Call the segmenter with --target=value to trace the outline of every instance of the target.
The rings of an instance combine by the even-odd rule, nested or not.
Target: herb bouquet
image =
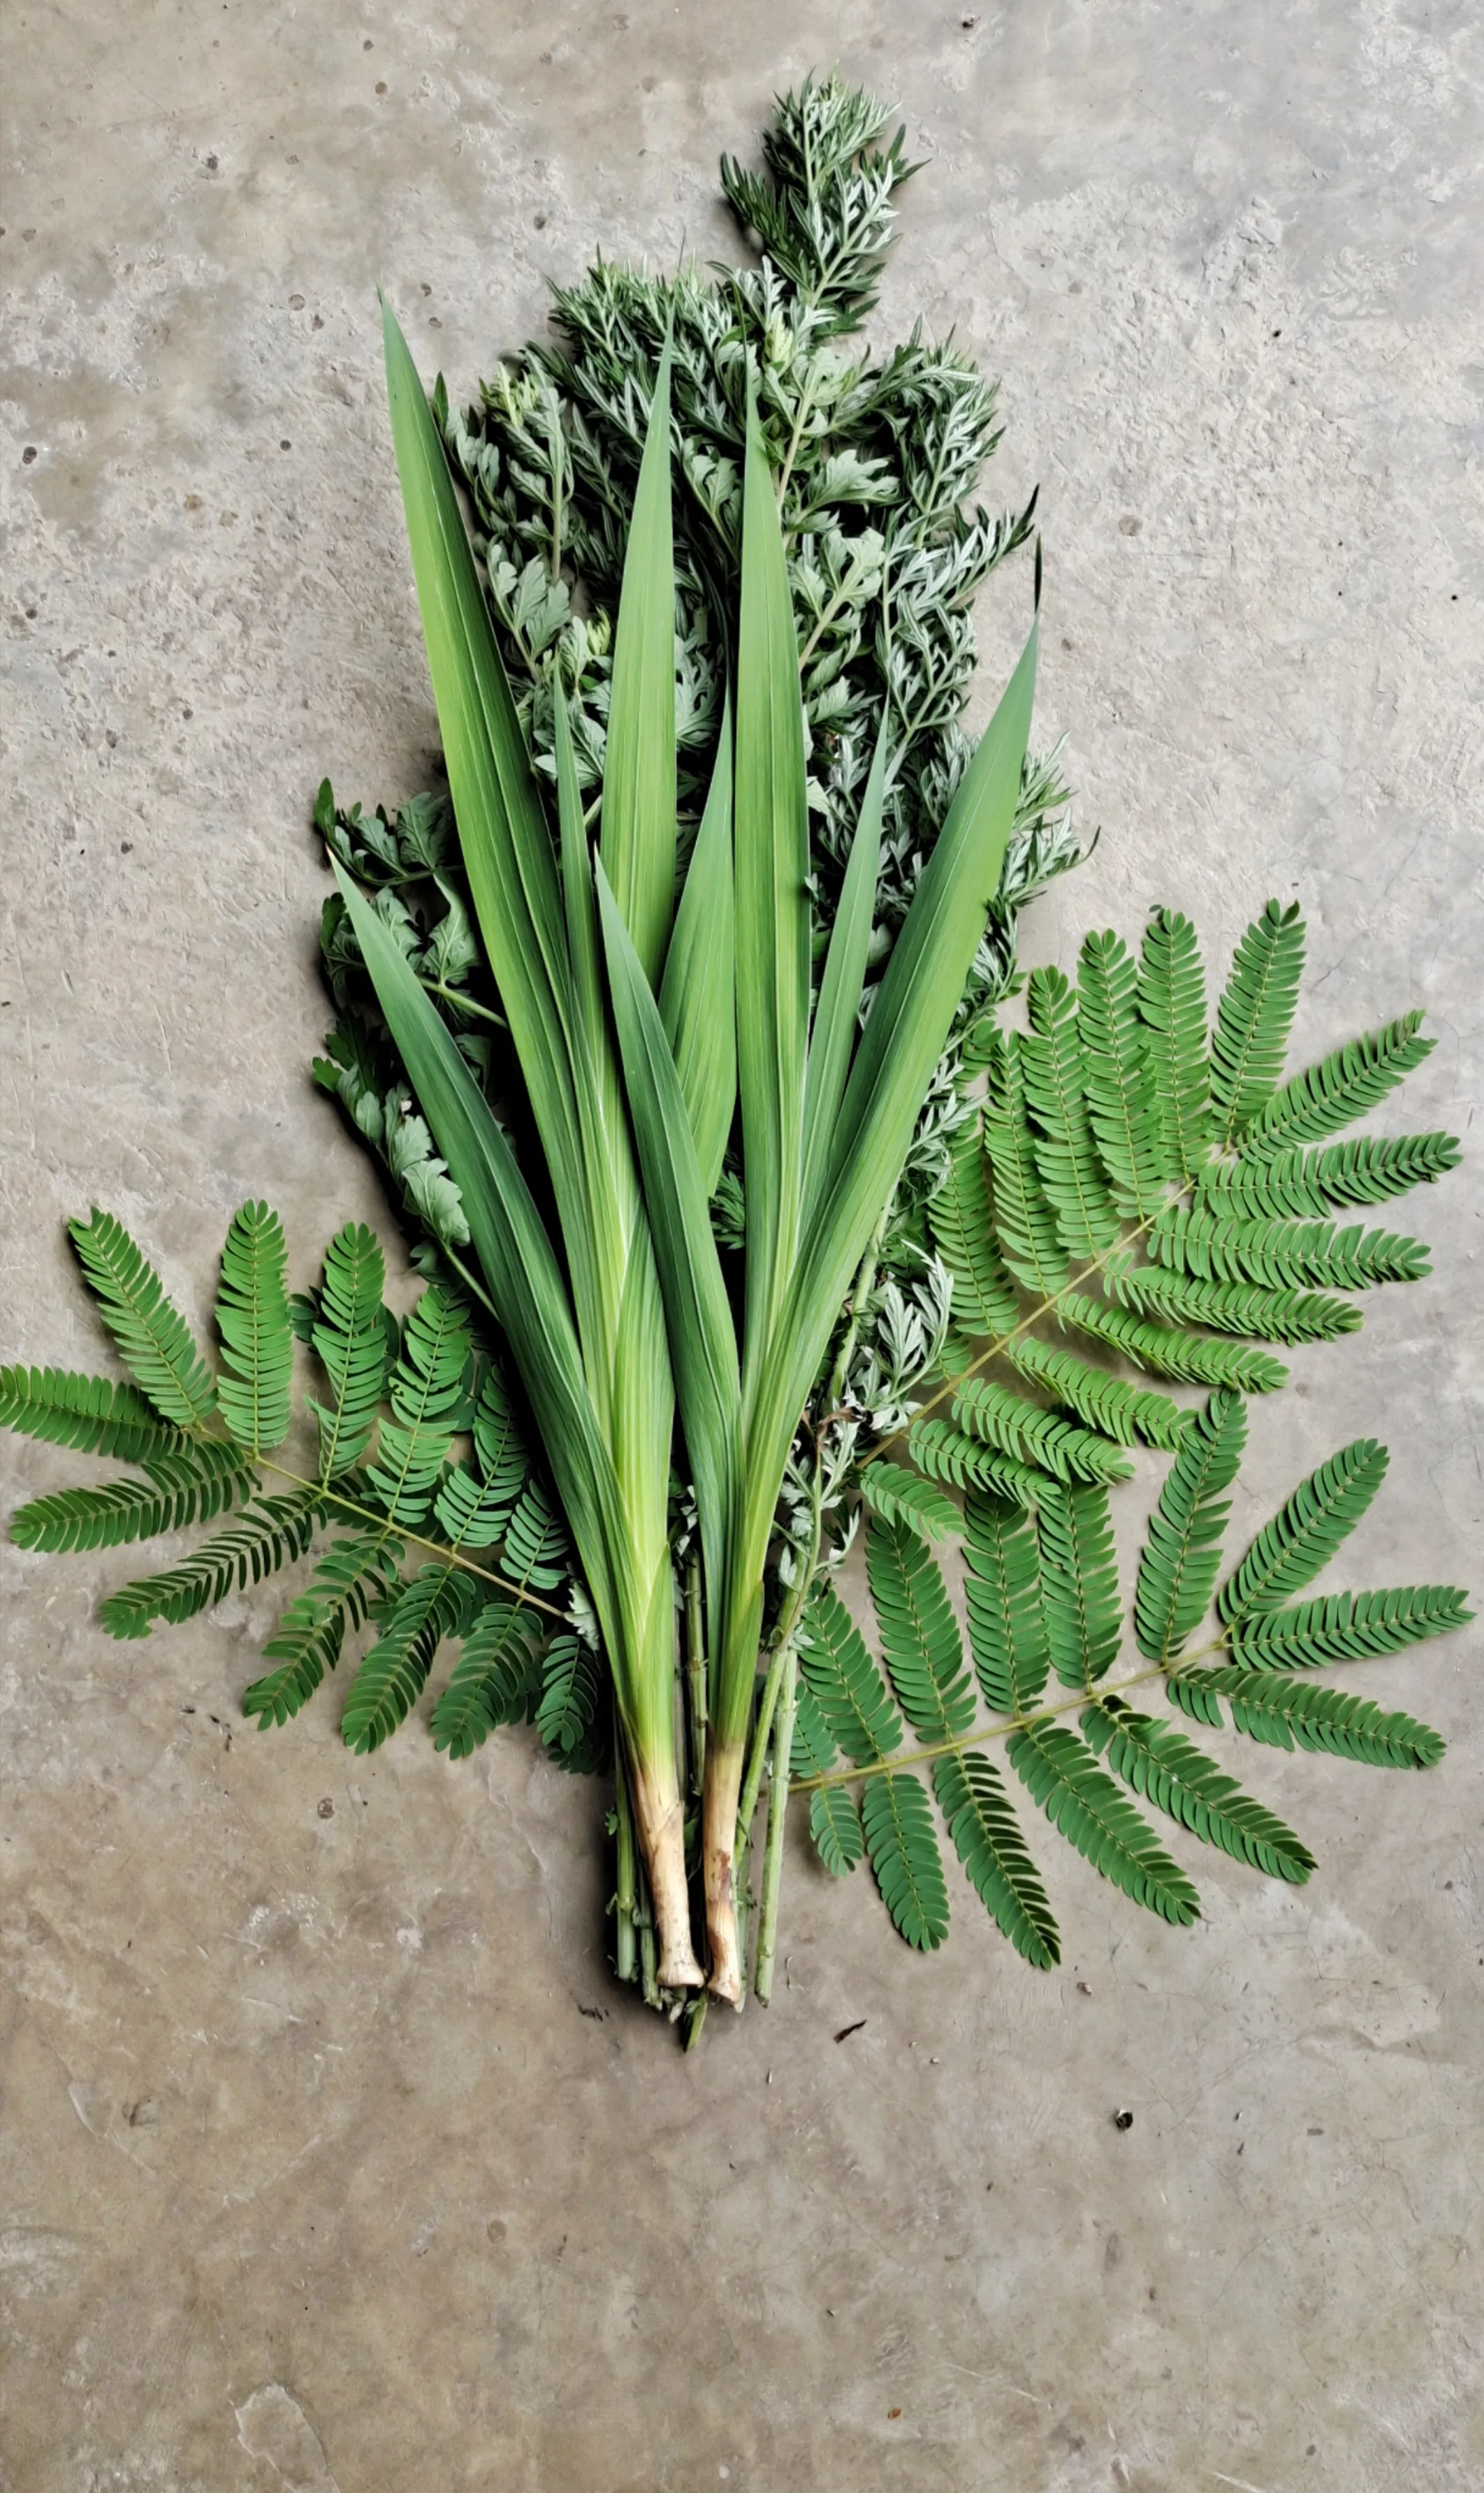
[[[1074,855],[1053,763],[1027,763],[1036,635],[972,752],[957,726],[973,652],[966,599],[1029,527],[961,508],[991,436],[992,398],[961,357],[912,342],[876,367],[839,348],[869,305],[905,164],[871,101],[827,82],[785,100],[766,145],[769,179],[723,171],[763,265],[713,285],[602,270],[557,305],[563,345],[501,372],[469,420],[426,398],[391,315],[385,332],[392,422],[450,792],[370,817],[319,802],[338,883],[323,940],[341,1017],[321,1074],[395,1177],[430,1282],[405,1326],[384,1313],[380,1248],[362,1228],[336,1239],[312,1300],[288,1300],[282,1229],[265,1205],[243,1207],[225,1249],[215,1377],[136,1246],[104,1213],[73,1230],[81,1261],[136,1383],[4,1370],[0,1418],[139,1467],[123,1481],[31,1502],[13,1528],[31,1547],[102,1547],[237,1511],[183,1564],[110,1597],[103,1623],[122,1637],[184,1616],[332,1536],[274,1632],[246,1706],[263,1724],[289,1719],[371,1619],[342,1720],[353,1746],[373,1747],[412,1710],[445,1639],[459,1648],[431,1718],[451,1755],[530,1715],[564,1761],[615,1765],[619,1967],[659,2003],[771,1989],[790,1780],[828,1870],[868,1857],[897,1930],[916,1946],[942,1941],[950,1905],[929,1790],[973,1888],[1025,1957],[1055,1962],[1056,1927],[989,1744],[1093,1866],[1171,1922],[1194,1918],[1196,1892],[1128,1792],[1234,1857],[1293,1882],[1315,1866],[1303,1843],[1175,1725],[1127,1702],[1147,1682],[1197,1724],[1383,1764],[1432,1764],[1437,1735],[1322,1675],[1461,1623],[1465,1597],[1435,1585],[1302,1596],[1377,1493],[1385,1451],[1359,1439],[1302,1483],[1217,1590],[1221,1532],[1252,1398],[1285,1382],[1273,1347],[1352,1330],[1354,1291],[1426,1271],[1415,1241],[1336,1218],[1446,1171],[1450,1137],[1343,1135],[1426,1053],[1415,1013],[1284,1080],[1304,930],[1272,903],[1243,940],[1210,1026],[1196,930],[1157,908],[1136,957],[1112,933],[1086,939],[1075,978],[1034,973],[1021,1030],[1002,1030],[1015,906]],[[1109,1505],[1137,1443],[1172,1457],[1137,1571],[1128,1673]],[[296,1332],[322,1370],[315,1457],[287,1462]],[[832,1580],[862,1517],[879,1662]],[[962,1540],[972,1670],[931,1544]],[[764,1788],[770,1795],[755,1925],[745,1871]]]

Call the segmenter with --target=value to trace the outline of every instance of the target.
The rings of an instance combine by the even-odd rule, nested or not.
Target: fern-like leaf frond
[[[1172,1726],[1136,1711],[1112,1696],[1082,1712],[1081,1727],[1088,1743],[1140,1797],[1145,1798],[1203,1840],[1273,1877],[1297,1884],[1305,1883],[1316,1866],[1313,1854],[1283,1821],[1253,1798]]]
[[[1363,1289],[1384,1281],[1410,1281],[1430,1271],[1427,1246],[1412,1239],[1354,1224],[1342,1229],[1327,1220],[1228,1218],[1202,1206],[1180,1205],[1163,1214],[1149,1236],[1150,1249],[1156,1260],[1172,1270],[1227,1282],[1252,1282],[1273,1288]]]
[[[832,1877],[847,1876],[863,1858],[864,1840],[859,1802],[842,1785],[816,1789],[810,1795],[809,1826],[811,1838],[823,1866]]]
[[[1060,1963],[1059,1935],[1047,1899],[998,1773],[988,1760],[972,1751],[939,1757],[933,1764],[933,1787],[953,1843],[969,1879],[998,1926],[1022,1957],[1042,1970]]]
[[[1109,1246],[1118,1233],[1118,1215],[1107,1189],[1090,1122],[1086,1096],[1087,1068],[1078,1035],[1076,994],[1059,971],[1046,967],[1031,972],[1027,992],[1030,1035],[1022,1040],[1019,1053],[1025,1098],[1035,1124],[1034,1156],[1045,1196],[1052,1210],[1061,1243],[1069,1257],[1087,1258]]]
[[[1027,1121],[1019,1058],[1015,1046],[1003,1050],[989,1063],[989,1090],[983,1115],[984,1145],[992,1174],[995,1233],[1004,1264],[1022,1285],[1044,1299],[1053,1296],[1066,1281],[1068,1266],[1052,1208],[1045,1195]]]
[[[0,1426],[24,1435],[76,1451],[130,1461],[177,1453],[185,1442],[183,1430],[161,1420],[154,1408],[132,1386],[76,1372],[21,1366],[0,1367]]]
[[[378,1638],[362,1661],[348,1695],[341,1724],[342,1739],[356,1754],[368,1754],[382,1744],[407,1717],[426,1684],[438,1647],[443,1637],[461,1636],[477,1599],[474,1581],[464,1572],[435,1561],[394,1590],[380,1607]]]
[[[287,1295],[287,1247],[280,1216],[264,1202],[245,1203],[232,1217],[224,1248],[216,1313],[223,1349],[223,1371],[217,1390],[222,1416],[235,1440],[254,1454],[279,1446],[288,1432],[291,1413],[292,1337]]]
[[[348,1224],[332,1241],[326,1254],[318,1319],[313,1328],[313,1345],[331,1386],[330,1406],[310,1402],[319,1424],[321,1478],[327,1482],[351,1468],[360,1459],[370,1440],[385,1381],[386,1338],[382,1301],[385,1275],[380,1244],[364,1224]]]
[[[1139,1562],[1135,1615],[1138,1649],[1151,1661],[1165,1663],[1176,1655],[1207,1607],[1220,1561],[1220,1542],[1229,1504],[1221,1495],[1234,1478],[1245,1443],[1245,1408],[1238,1396],[1217,1391],[1183,1440],[1162,1490]]]
[[[163,1419],[184,1431],[203,1427],[216,1409],[216,1389],[209,1368],[184,1318],[167,1297],[159,1277],[122,1224],[112,1216],[94,1207],[89,1221],[69,1221],[69,1232],[100,1311],[140,1391]]]
[[[1457,1139],[1439,1131],[1389,1138],[1359,1136],[1314,1151],[1286,1150],[1265,1160],[1229,1159],[1201,1172],[1196,1201],[1205,1210],[1242,1218],[1322,1216],[1328,1210],[1390,1200],[1421,1183],[1433,1183],[1458,1163],[1462,1154]]]
[[[464,1637],[459,1659],[433,1710],[432,1728],[436,1748],[457,1760],[473,1753],[495,1728],[524,1720],[538,1682],[539,1621],[530,1607],[496,1598],[484,1603]]]
[[[1125,1307],[1110,1307],[1078,1293],[1068,1293],[1058,1302],[1056,1315],[1064,1323],[1119,1351],[1130,1363],[1167,1379],[1252,1394],[1274,1392],[1287,1381],[1288,1369],[1270,1355],[1232,1340],[1203,1340],[1177,1328],[1148,1321]]]
[[[449,1294],[434,1285],[423,1292],[408,1319],[402,1350],[387,1386],[393,1417],[382,1423],[376,1462],[368,1469],[367,1484],[395,1527],[414,1529],[425,1521],[455,1433],[471,1422],[467,1389],[472,1349],[463,1314]]]
[[[1281,1078],[1304,962],[1305,931],[1296,902],[1285,908],[1274,898],[1241,940],[1219,1006],[1211,1042],[1211,1100],[1219,1149],[1230,1149],[1235,1137],[1274,1093]]]
[[[878,1458],[863,1471],[860,1484],[863,1499],[871,1512],[888,1523],[900,1521],[924,1538],[936,1540],[957,1531],[961,1519],[956,1507],[933,1483],[889,1460]]]
[[[1233,1727],[1265,1744],[1288,1750],[1298,1747],[1390,1768],[1427,1768],[1439,1762],[1446,1746],[1439,1732],[1400,1711],[1384,1712],[1371,1701],[1319,1683],[1289,1678],[1280,1673],[1229,1666],[1177,1674],[1166,1683],[1170,1695],[1185,1705],[1188,1691],[1209,1708],[1224,1696],[1230,1704]],[[1219,1702],[1202,1719],[1220,1722]]]
[[[994,1712],[1015,1716],[1028,1712],[1044,1691],[1050,1662],[1039,1577],[1038,1547],[1032,1524],[1023,1508],[1002,1497],[974,1492],[967,1501],[965,1513],[966,1595],[972,1654],[985,1700]]]
[[[1013,1345],[1008,1354],[1011,1364],[1029,1381],[1043,1388],[1090,1428],[1125,1447],[1139,1443],[1173,1452],[1192,1416],[1166,1396],[1135,1386],[1078,1359],[1075,1354],[1027,1337]]]
[[[1407,1073],[1430,1055],[1436,1042],[1419,1035],[1422,1012],[1414,1009],[1378,1031],[1344,1045],[1276,1093],[1244,1127],[1236,1140],[1243,1159],[1265,1160],[1299,1144],[1313,1142],[1338,1131],[1379,1103]]]
[[[1103,1437],[1068,1422],[984,1377],[973,1377],[962,1386],[952,1403],[952,1418],[966,1432],[1029,1466],[1046,1471],[1056,1481],[1106,1481],[1130,1478],[1133,1468],[1128,1457]]]
[[[264,1659],[276,1666],[250,1685],[243,1698],[244,1713],[263,1729],[285,1724],[295,1716],[339,1661],[348,1630],[358,1629],[371,1607],[385,1603],[402,1557],[402,1545],[381,1531],[345,1533],[321,1552],[308,1586],[288,1604],[264,1647]]]
[[[917,1534],[900,1523],[872,1522],[867,1535],[867,1574],[880,1633],[882,1651],[894,1694],[912,1730],[924,1741],[943,1741],[967,1731],[976,1711],[975,1690],[963,1661],[960,1636],[940,1571]]]
[[[1188,1925],[1199,1917],[1199,1901],[1196,1888],[1159,1845],[1152,1830],[1075,1734],[1044,1716],[1012,1735],[1008,1745],[1008,1758],[1050,1821],[1085,1859],[1132,1899],[1175,1925]]]
[[[535,1717],[537,1730],[553,1761],[572,1773],[593,1771],[598,1759],[598,1713],[601,1686],[598,1656],[582,1637],[564,1634],[552,1638],[542,1664],[542,1691]]]
[[[832,1877],[847,1875],[863,1857],[863,1837],[857,1799],[843,1785],[835,1785],[810,1792],[809,1831],[821,1862]],[[809,1686],[802,1677],[797,1686],[795,1727],[791,1770],[796,1779],[826,1775],[835,1768],[838,1754],[835,1739]]]
[[[903,1736],[901,1721],[859,1629],[833,1588],[826,1586],[813,1595],[803,1615],[799,1637],[800,1662],[803,1683],[815,1700],[833,1740],[851,1764],[864,1768],[899,1749]]]
[[[1342,1449],[1301,1483],[1276,1517],[1263,1527],[1222,1590],[1217,1605],[1218,1616],[1228,1626],[1250,1613],[1277,1609],[1323,1568],[1367,1511],[1386,1473],[1388,1451],[1373,1439],[1359,1439]]]
[[[1107,1488],[1100,1486],[1046,1489],[1039,1503],[1036,1520],[1039,1545],[1041,1600],[1051,1666],[1066,1686],[1086,1690],[1102,1679],[1118,1656],[1122,1635],[1118,1577]]]
[[[957,1488],[982,1487],[1024,1506],[1033,1503],[1045,1475],[989,1447],[942,1420],[915,1420],[909,1431],[907,1445],[912,1457],[932,1479],[947,1482]]]
[[[1231,1638],[1233,1656],[1242,1667],[1289,1670],[1387,1654],[1468,1624],[1473,1616],[1464,1589],[1447,1586],[1425,1585],[1338,1592],[1285,1608],[1257,1612],[1236,1622]]]
[[[256,1485],[256,1473],[240,1450],[207,1439],[177,1454],[157,1456],[145,1464],[145,1478],[129,1477],[113,1482],[52,1493],[23,1505],[12,1518],[12,1537],[20,1547],[57,1553],[117,1547],[209,1520],[229,1508]]]
[[[888,1909],[901,1937],[914,1948],[929,1952],[942,1944],[949,1928],[949,1903],[939,1847],[925,1793],[916,1775],[894,1772],[871,1778],[861,1797],[865,1851]]]
[[[996,1336],[1014,1329],[1020,1313],[1015,1288],[995,1240],[983,1135],[977,1116],[954,1142],[945,1182],[928,1202],[928,1224],[934,1245],[953,1280],[953,1313],[958,1326],[972,1336]]]
[[[1305,1290],[1264,1288],[1252,1283],[1210,1280],[1192,1275],[1146,1268],[1115,1276],[1110,1286],[1139,1313],[1189,1321],[1230,1336],[1291,1344],[1332,1339],[1361,1328],[1362,1314],[1350,1302]]]
[[[1159,906],[1153,911],[1143,940],[1136,983],[1137,1011],[1146,1034],[1146,1046],[1161,1119],[1165,1169],[1168,1176],[1187,1185],[1209,1157],[1211,1123],[1204,973],[1194,925],[1185,916]]]
[[[531,1477],[522,1490],[506,1530],[503,1557],[506,1575],[521,1585],[546,1594],[557,1587],[571,1570],[571,1553],[565,1530],[538,1479]]]
[[[1166,1163],[1161,1103],[1156,1094],[1146,1032],[1138,1016],[1136,965],[1121,938],[1110,932],[1085,937],[1079,959],[1078,1016],[1086,1066],[1086,1092],[1091,1124],[1117,1210],[1127,1218],[1141,1219],[1157,1212],[1170,1172]]]
[[[214,1536],[176,1568],[126,1585],[102,1603],[99,1615],[106,1632],[124,1640],[146,1637],[157,1619],[175,1625],[199,1614],[234,1590],[260,1581],[308,1550],[322,1507],[318,1491],[257,1498],[236,1524]]]

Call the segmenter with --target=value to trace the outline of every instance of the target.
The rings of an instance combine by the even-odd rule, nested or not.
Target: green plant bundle
[[[1364,1437],[1318,1465],[1225,1575],[1221,1542],[1253,1406],[1287,1379],[1277,1351],[1354,1331],[1358,1292],[1425,1275],[1427,1249],[1371,1214],[1458,1160],[1449,1135],[1351,1133],[1430,1049],[1410,1012],[1291,1076],[1285,1067],[1305,953],[1298,909],[1270,903],[1241,942],[1212,1016],[1195,927],[1157,907],[1136,953],[1112,931],[1024,981],[1023,1027],[1004,1026],[1015,901],[1070,854],[1044,774],[1027,768],[1036,632],[976,749],[957,730],[973,643],[957,600],[990,568],[991,531],[961,509],[993,412],[976,375],[914,342],[880,368],[839,360],[872,295],[905,165],[870,101],[827,81],[782,103],[760,179],[725,168],[728,195],[766,251],[762,269],[711,285],[601,270],[559,306],[565,345],[492,385],[477,427],[426,399],[395,319],[384,317],[392,430],[451,793],[373,817],[319,810],[338,876],[325,950],[345,1015],[322,1069],[422,1227],[429,1286],[402,1323],[384,1308],[381,1248],[362,1227],[332,1241],[318,1292],[290,1300],[278,1216],[244,1205],[224,1248],[214,1366],[111,1215],[72,1225],[80,1265],[133,1382],[26,1367],[0,1370],[0,1424],[134,1467],[121,1478],[31,1500],[13,1521],[23,1546],[61,1553],[206,1527],[193,1553],[107,1597],[102,1624],[129,1639],[302,1562],[245,1704],[263,1727],[287,1722],[358,1642],[341,1725],[355,1749],[388,1737],[431,1686],[434,1738],[457,1757],[500,1725],[530,1721],[561,1765],[614,1764],[619,1967],[656,2005],[772,1990],[791,1782],[829,1872],[868,1857],[896,1928],[933,1948],[950,1916],[940,1824],[989,1912],[1031,1962],[1056,1961],[1056,1926],[991,1747],[1092,1866],[1172,1923],[1196,1916],[1196,1892],[1136,1801],[1267,1874],[1301,1883],[1314,1855],[1183,1728],[1128,1701],[1146,1683],[1195,1725],[1371,1762],[1431,1765],[1438,1735],[1327,1675],[1457,1627],[1470,1615],[1455,1587],[1311,1588],[1378,1492],[1387,1457]],[[1110,1503],[1141,1447],[1168,1459],[1132,1590],[1132,1673]],[[876,1654],[842,1600],[835,1572],[862,1527]],[[933,1545],[962,1544],[968,1652]],[[318,1381],[295,1405],[295,1340]]]
[[[725,162],[722,184],[761,264],[669,277],[605,260],[553,297],[557,346],[536,345],[498,368],[466,416],[451,408],[440,382],[433,398],[455,476],[465,491],[497,643],[540,783],[556,788],[558,686],[564,687],[574,767],[585,809],[601,803],[614,690],[615,631],[640,459],[666,341],[672,444],[678,838],[684,858],[713,778],[739,600],[747,373],[754,375],[758,428],[779,497],[785,566],[799,654],[816,954],[823,957],[882,720],[888,744],[868,978],[878,978],[971,756],[961,720],[975,663],[974,600],[1003,560],[1029,540],[1034,504],[996,519],[970,498],[1000,436],[995,391],[958,348],[913,337],[876,359],[854,344],[893,239],[896,195],[911,170],[874,98],[826,77],[779,100],[757,177]],[[326,780],[315,813],[331,856],[361,883],[472,1065],[518,1096],[522,1079],[474,931],[475,913],[447,799],[425,793],[399,806],[339,808]],[[378,1006],[340,894],[326,901],[321,943],[340,1017],[315,1071],[388,1171],[407,1216],[433,1248],[469,1243],[462,1204]],[[1027,761],[998,892],[909,1153],[904,1193],[920,1198],[943,1178],[955,1071],[974,1026],[1010,980],[1017,910],[1077,856],[1055,753]],[[730,1154],[714,1215],[724,1234],[741,1202]]]
[[[1329,1244],[1341,1265],[1286,1284],[1228,1282],[1192,1317],[1137,1313],[1130,1291],[1175,1271],[1159,1245],[1190,1211],[1221,1203],[1230,1259],[1271,1254],[1271,1225],[1387,1201],[1455,1165],[1458,1145],[1444,1133],[1334,1136],[1384,1096],[1428,1045],[1410,1015],[1286,1082],[1282,1065],[1302,965],[1302,922],[1271,905],[1243,940],[1209,1034],[1193,931],[1157,910],[1133,979],[1136,1020],[1116,1044],[1123,1070],[1169,1028],[1154,971],[1175,949],[1184,963],[1179,1083],[1142,1213],[1114,1199],[1129,1129],[1141,1130],[1140,1084],[1114,1117],[1108,1029],[1052,971],[1032,974],[1025,1034],[1008,1040],[935,1221],[954,1280],[954,1330],[938,1335],[950,1377],[895,1431],[868,1317],[893,1284],[851,1308],[807,1418],[809,1541],[772,1631],[770,1670],[752,1722],[751,1802],[774,1763],[753,1976],[766,1997],[774,1956],[786,1760],[825,1868],[838,1875],[868,1858],[897,1928],[914,1946],[936,1947],[949,1926],[942,1831],[994,1919],[1031,1963],[1056,1962],[1056,1926],[993,1750],[1085,1859],[1167,1920],[1193,1918],[1196,1893],[1135,1800],[1246,1864],[1297,1884],[1314,1869],[1311,1850],[1176,1723],[1139,1710],[1142,1688],[1198,1726],[1373,1764],[1431,1766],[1442,1745],[1427,1727],[1331,1682],[1334,1667],[1398,1652],[1468,1622],[1467,1596],[1448,1585],[1312,1589],[1383,1485],[1386,1450],[1361,1437],[1317,1467],[1223,1575],[1222,1543],[1253,1402],[1286,1380],[1269,1345],[1353,1330],[1360,1312],[1340,1291],[1419,1275],[1424,1251],[1401,1240],[1382,1258]],[[484,1310],[435,1285],[400,1326],[383,1307],[381,1250],[364,1228],[340,1233],[312,1299],[286,1298],[282,1228],[264,1205],[247,1205],[228,1232],[218,1300],[217,1374],[128,1234],[106,1213],[73,1226],[79,1261],[134,1382],[33,1368],[0,1369],[0,1422],[36,1438],[134,1465],[123,1478],[33,1500],[12,1519],[20,1545],[60,1553],[210,1526],[192,1555],[107,1597],[100,1616],[109,1634],[133,1639],[319,1551],[270,1637],[245,1707],[264,1727],[288,1721],[361,1635],[341,1726],[352,1748],[375,1747],[409,1714],[448,1645],[430,1723],[437,1743],[457,1758],[502,1724],[533,1720],[558,1764],[591,1768],[607,1755],[608,1667],[511,1380],[487,1357]],[[1132,1641],[1114,1560],[1112,1499],[1138,1446],[1171,1457],[1133,1583]],[[621,1778],[619,1961],[661,1999],[658,1965]],[[830,1575],[862,1516],[878,1652],[872,1654]],[[287,1458],[295,1334],[324,1380],[298,1407],[318,1454]],[[968,1658],[933,1545],[961,1541],[967,1588]],[[1105,1103],[1075,1154],[1077,1185],[1065,1184],[1071,1097]],[[1015,1084],[1014,1063],[1050,1030],[1060,1071]],[[994,1130],[1008,1095],[1023,1103],[1014,1152]],[[1114,946],[1102,936],[1082,955],[1105,964]]]

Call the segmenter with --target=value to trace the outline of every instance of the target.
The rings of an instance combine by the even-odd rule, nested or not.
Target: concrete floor
[[[199,1307],[229,1210],[262,1191],[286,1213],[300,1278],[339,1221],[379,1213],[369,1172],[303,1076],[325,1015],[311,965],[322,878],[305,819],[320,772],[372,797],[419,786],[433,729],[381,405],[373,285],[385,283],[424,360],[466,387],[591,254],[729,249],[712,192],[717,152],[750,149],[771,89],[832,58],[894,95],[929,169],[914,190],[878,329],[951,325],[1006,382],[999,497],[1040,477],[1048,560],[1043,729],[1069,729],[1097,856],[1030,921],[1032,960],[1162,898],[1194,911],[1218,956],[1272,890],[1303,896],[1314,960],[1300,1036],[1311,1053],[1418,1002],[1439,1037],[1403,1122],[1469,1130],[1479,1090],[1478,708],[1483,674],[1480,21],[1468,0],[1036,0],[976,13],[919,0],[743,0],[725,10],[438,0],[347,8],[146,0],[108,13],[11,0],[2,476],[7,496],[3,1355],[84,1365],[97,1356],[60,1224],[96,1198],[133,1222]],[[35,1561],[4,1550],[3,2455],[7,2493],[1462,2493],[1482,2483],[1478,1632],[1365,1670],[1365,1689],[1435,1720],[1455,1745],[1430,1781],[1247,1750],[1241,1768],[1322,1857],[1302,1893],[1201,1857],[1202,1924],[1167,1933],[1043,1839],[1069,1961],[1035,1976],[963,1903],[950,1948],[924,1964],[894,1943],[863,1875],[836,1888],[795,1858],[780,1997],[682,2057],[604,1974],[596,1787],[555,1775],[513,1734],[453,1769],[416,1733],[355,1762],[323,1700],[285,1735],[246,1735],[234,1709],[273,1605],[241,1599],[197,1627],[121,1648],[91,1617],[114,1561]],[[1478,1175],[1469,1167],[1412,1214],[1436,1246],[1436,1277],[1377,1304],[1363,1337],[1298,1357],[1296,1389],[1255,1415],[1251,1517],[1349,1435],[1382,1428],[1395,1464],[1351,1580],[1480,1579]],[[2,1442],[8,1491],[76,1478],[77,1458]],[[988,618],[985,686],[1024,624],[1025,575]]]

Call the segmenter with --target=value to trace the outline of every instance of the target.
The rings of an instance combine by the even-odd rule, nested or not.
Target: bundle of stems
[[[800,661],[773,479],[758,424],[753,365],[745,362],[741,595],[727,722],[678,908],[669,355],[662,358],[636,490],[620,605],[595,855],[591,854],[565,687],[556,686],[557,837],[554,842],[435,424],[400,330],[388,312],[385,335],[393,432],[458,835],[481,939],[527,1090],[560,1235],[560,1258],[494,1110],[386,924],[338,867],[347,907],[388,1027],[462,1200],[483,1284],[535,1413],[610,1659],[626,1780],[660,1934],[659,1984],[681,1990],[702,1980],[691,1940],[675,1719],[675,1600],[665,1515],[673,1415],[677,1410],[700,1524],[705,1638],[704,1891],[712,1990],[740,2003],[743,1981],[737,1925],[738,1821],[751,1813],[769,1717],[787,1674],[790,1622],[774,1639],[748,1774],[768,1555],[793,1443],[860,1264],[879,1231],[984,930],[1016,813],[1034,684],[1034,633],[953,800],[863,1022],[890,747],[881,724],[811,1013],[811,908]],[[741,1309],[730,1299],[708,1209],[737,1109],[747,1228]]]

